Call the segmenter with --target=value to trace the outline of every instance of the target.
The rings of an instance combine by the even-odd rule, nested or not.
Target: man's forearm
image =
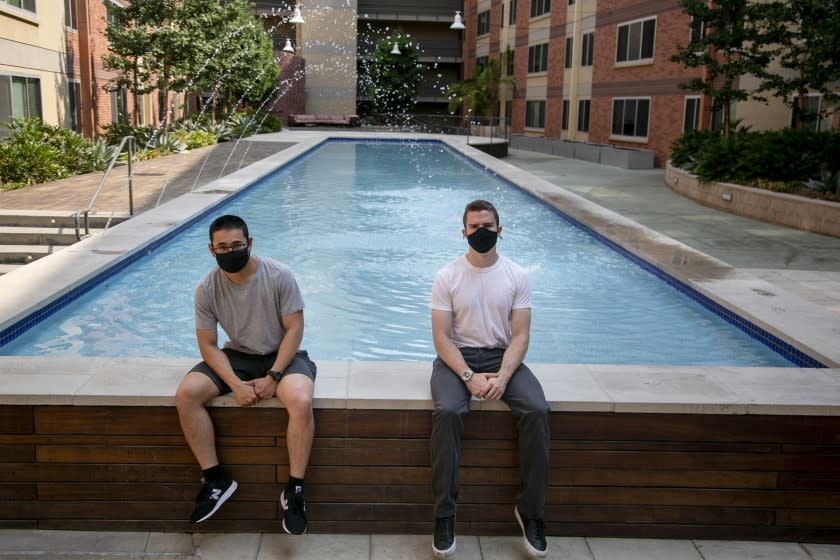
[[[272,367],[273,371],[284,371],[292,362],[300,346],[303,336],[302,332],[287,331],[280,343],[275,361]]]
[[[503,355],[502,362],[498,374],[508,380],[524,360],[528,348],[529,342],[528,337],[514,337]]]
[[[229,360],[222,350],[217,347],[205,347],[200,349],[201,357],[210,367],[229,387],[233,387],[236,383],[240,381],[233,371]]]

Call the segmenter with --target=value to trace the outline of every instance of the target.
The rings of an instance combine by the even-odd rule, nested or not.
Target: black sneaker
[[[237,488],[237,482],[232,480],[226,480],[206,481],[202,477],[202,486],[196,498],[196,506],[190,518],[191,523],[199,523],[211,517],[233,494]]]
[[[282,522],[282,527],[286,533],[298,535],[306,533],[307,527],[307,523],[305,513],[305,502],[303,493],[301,487],[297,486],[294,492],[289,492],[288,488],[283,490],[281,494],[281,504],[284,511],[284,518]]]
[[[515,516],[522,530],[525,546],[529,554],[536,557],[545,557],[547,553],[547,543],[544,532],[544,523],[542,519],[530,518],[520,514],[517,506],[515,509]]]
[[[436,518],[433,539],[433,552],[436,557],[446,557],[452,555],[455,551],[456,547],[454,514],[453,516]]]

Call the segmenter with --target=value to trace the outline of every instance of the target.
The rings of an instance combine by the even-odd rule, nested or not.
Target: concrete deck
[[[803,346],[830,366],[840,364],[840,240],[756,222],[704,208],[671,192],[662,181],[663,171],[631,171],[514,150],[506,160],[498,161],[451,138],[446,141],[491,170],[531,190],[536,195],[718,302],[723,302],[782,338]],[[840,414],[840,369],[808,370],[793,368],[665,368],[659,367],[539,365],[553,409],[752,414]],[[288,131],[253,139],[249,152],[274,154],[256,164],[205,182],[183,178],[187,193],[106,232],[0,278],[0,330],[33,312],[36,302],[49,302],[134,250],[140,243],[163,236],[168,229],[315,145],[328,135],[324,132]],[[247,558],[321,558],[331,554],[338,558],[429,558],[429,537],[317,535],[295,540],[281,535],[165,535],[134,533],[113,539],[131,548],[130,552],[108,549],[113,534],[97,535],[35,531],[1,531],[0,555],[23,558],[42,550],[49,557],[118,557],[130,553],[144,557]],[[129,404],[169,402],[183,368],[179,360],[132,368],[117,362],[46,358],[5,358],[0,363],[3,402],[52,404],[60,401],[86,405],[99,400]],[[551,538],[551,558],[721,558],[840,558],[840,547],[783,543],[738,543]],[[382,383],[380,364],[338,362],[329,366],[335,375],[319,377],[318,406],[429,408],[426,364],[420,364],[398,383]],[[461,537],[458,558],[519,558],[518,539]],[[0,208],[54,209],[52,196],[37,188],[0,194]],[[174,182],[163,162],[152,161],[162,169],[137,178],[136,193],[157,201],[161,187]],[[69,203],[73,210],[88,203],[87,192]],[[184,169],[201,170],[200,154]],[[73,199],[65,183],[61,196]],[[328,136],[360,136],[359,131]],[[220,171],[226,161],[214,160]],[[154,370],[155,381],[144,374]],[[219,398],[218,407],[231,404]]]

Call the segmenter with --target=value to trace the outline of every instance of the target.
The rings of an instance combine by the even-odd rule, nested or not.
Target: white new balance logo
[[[222,492],[221,489],[214,489],[211,494],[210,498],[217,501],[220,497]]]

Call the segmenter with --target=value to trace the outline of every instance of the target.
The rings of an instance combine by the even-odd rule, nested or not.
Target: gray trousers
[[[502,399],[509,407],[517,422],[519,441],[521,490],[516,503],[520,513],[528,517],[543,519],[549,469],[550,411],[541,385],[527,366],[521,364],[509,381]],[[434,362],[430,385],[434,404],[431,448],[432,485],[435,517],[447,517],[455,514],[458,491],[458,471],[463,419],[469,411],[471,395],[464,382],[438,357]],[[501,364],[504,349],[460,348],[462,355],[471,369],[477,372],[497,372]]]

